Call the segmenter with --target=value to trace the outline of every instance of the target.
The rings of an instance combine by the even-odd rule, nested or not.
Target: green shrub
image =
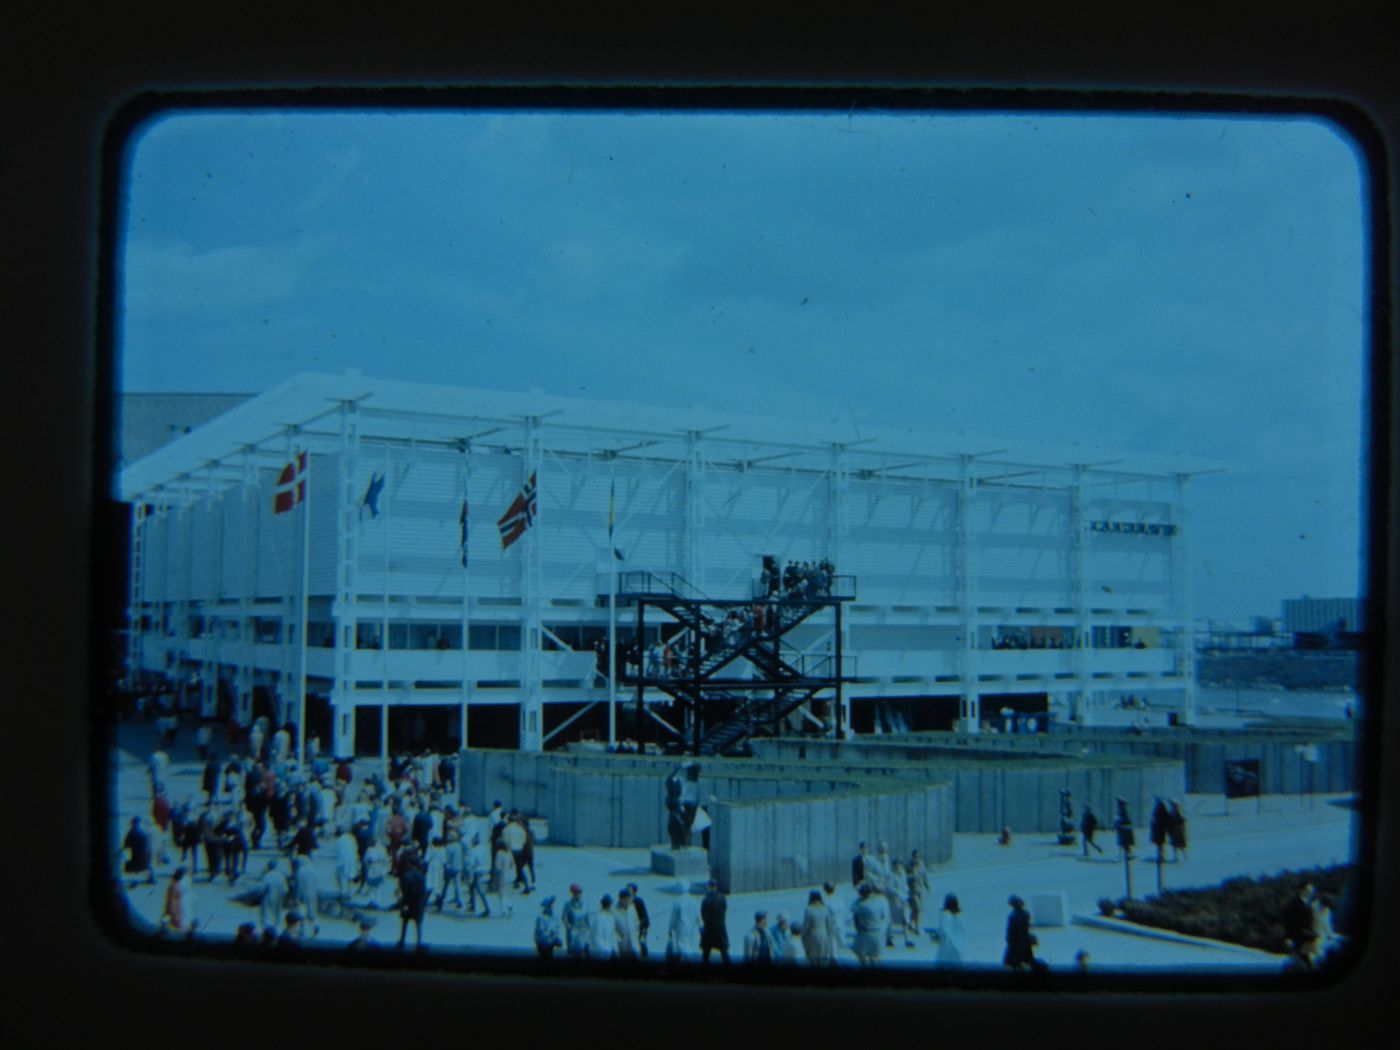
[[[1163,892],[1159,897],[1119,901],[1123,917],[1143,925],[1279,953],[1287,952],[1287,942],[1280,918],[1285,905],[1304,884],[1311,883],[1318,892],[1331,898],[1335,909],[1345,887],[1351,867],[1342,866],[1294,872],[1290,870],[1268,878],[1233,878],[1214,887]]]

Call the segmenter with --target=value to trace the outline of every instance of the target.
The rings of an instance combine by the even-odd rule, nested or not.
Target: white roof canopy
[[[962,456],[971,457],[971,473],[986,483],[1020,477],[1028,483],[1065,484],[1074,466],[1090,467],[1098,477],[1123,481],[1217,472],[1234,466],[1223,461],[1127,453],[1094,445],[1053,445],[885,428],[688,409],[367,378],[353,372],[342,374],[302,373],[215,418],[132,465],[120,474],[119,498],[127,502],[149,497],[159,489],[200,493],[240,483],[250,463],[265,468],[282,466],[293,446],[324,453],[341,448],[341,406],[355,404],[361,441],[520,451],[528,418],[538,420],[545,449],[554,455],[637,460],[676,460],[684,457],[692,434],[702,436],[707,463],[745,468],[756,465],[819,471],[830,469],[836,449],[843,449],[845,467],[853,477],[957,478]]]

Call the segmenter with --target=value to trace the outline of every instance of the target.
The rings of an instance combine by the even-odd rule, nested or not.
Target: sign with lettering
[[[1177,526],[1173,524],[1095,520],[1088,523],[1089,530],[1094,532],[1124,534],[1174,536],[1177,531]]]

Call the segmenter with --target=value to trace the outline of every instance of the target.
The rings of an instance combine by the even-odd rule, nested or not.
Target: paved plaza
[[[1284,958],[1234,946],[1143,935],[1085,925],[1072,919],[1097,916],[1097,899],[1125,895],[1125,866],[1114,846],[1111,830],[1099,836],[1105,854],[1082,858],[1080,846],[1058,846],[1052,833],[1019,834],[1005,847],[989,834],[955,834],[953,861],[930,867],[932,890],[923,926],[934,926],[944,893],[955,893],[961,901],[967,933],[967,965],[1000,966],[1008,896],[1063,892],[1071,919],[1063,926],[1036,926],[1037,953],[1053,968],[1069,968],[1078,950],[1088,951],[1094,969],[1151,969],[1277,972]],[[1272,796],[1226,802],[1220,795],[1190,795],[1183,802],[1188,817],[1189,851],[1186,860],[1161,867],[1165,889],[1212,885],[1232,876],[1253,876],[1306,867],[1346,863],[1353,855],[1351,810],[1329,796]],[[651,957],[660,959],[677,886],[672,878],[651,874],[649,850],[573,848],[549,844],[545,822],[533,822],[542,834],[536,853],[537,891],[527,895],[505,892],[514,912],[506,917],[470,918],[450,904],[440,913],[429,909],[423,925],[423,943],[434,953],[533,953],[533,930],[540,900],[553,894],[562,907],[570,882],[580,883],[591,909],[603,895],[635,881],[651,915]],[[236,883],[207,881],[202,854],[194,890],[194,910],[201,938],[231,940],[240,923],[258,920],[258,907],[236,900],[254,888],[274,851],[271,832]],[[119,843],[133,815],[149,823],[151,797],[147,761],[155,734],[144,724],[121,725],[113,772],[114,840]],[[727,926],[734,960],[756,909],[800,919],[809,888],[730,895]],[[167,788],[173,802],[204,799],[189,729],[183,726],[170,765]],[[158,864],[156,885],[126,883],[133,925],[155,934],[172,864]],[[910,949],[899,940],[884,953],[884,966],[932,967],[938,947],[925,932]],[[1131,866],[1134,896],[1155,894],[1157,870],[1146,844],[1145,816],[1136,814],[1140,855]],[[352,916],[320,918],[315,944],[344,945],[358,933]],[[394,946],[400,933],[397,911],[380,911],[371,937],[381,945]],[[334,844],[324,841],[313,858],[323,894],[333,887]],[[827,873],[849,901],[853,899],[848,870]],[[355,763],[356,784],[378,764],[364,758]],[[841,954],[842,965],[857,965],[848,946]]]

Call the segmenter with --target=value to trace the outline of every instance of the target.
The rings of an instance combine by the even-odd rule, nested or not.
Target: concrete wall
[[[904,858],[916,847],[930,864],[946,863],[952,856],[953,790],[948,783],[930,783],[880,790],[865,790],[821,797],[777,798],[716,804],[710,854],[712,872],[723,890],[729,893],[816,886],[828,879],[844,884],[849,880],[851,858],[859,841],[888,842],[892,855]]]
[[[778,754],[751,759],[702,759],[699,798],[714,795],[722,802],[888,790],[920,789],[931,781],[951,784],[952,831],[994,833],[1007,826],[1016,833],[1058,831],[1060,789],[1071,790],[1076,824],[1082,804],[1089,803],[1105,822],[1112,817],[1114,799],[1125,797],[1135,822],[1144,823],[1155,797],[1179,797],[1186,793],[1181,760],[1144,757],[1075,762],[1068,755],[972,753],[965,749],[914,744],[867,744],[862,742],[806,747],[806,758],[798,759],[793,741],[763,741],[763,751]],[[460,799],[481,813],[495,800],[549,820],[551,841],[574,846],[643,847],[665,842],[664,777],[676,767],[677,758],[474,750],[463,752],[459,762]],[[837,762],[825,757],[828,750],[847,758]]]
[[[560,767],[553,770],[552,801],[546,813],[550,822],[550,837],[553,842],[573,846],[648,847],[668,842],[662,777],[650,773],[616,772]],[[827,797],[857,791],[863,786],[852,780],[746,776],[735,775],[701,780],[721,802],[716,805],[809,796]]]
[[[1118,757],[1130,761],[1158,759],[1183,762],[1185,793],[1222,793],[1225,760],[1259,759],[1265,794],[1334,793],[1356,790],[1356,745],[1349,732],[1328,727],[1313,731],[1300,729],[1209,729],[1180,727],[1135,736],[1113,727],[1062,727],[1052,733],[1029,736],[938,734],[892,741],[812,741],[796,739],[767,739],[753,742],[760,758],[774,761],[835,760],[866,765],[881,762],[938,762],[941,757],[955,754],[964,761],[990,760],[1000,766],[1012,761],[1033,761],[1049,755]],[[1318,758],[1311,771],[1299,760],[1297,746],[1315,744]]]

